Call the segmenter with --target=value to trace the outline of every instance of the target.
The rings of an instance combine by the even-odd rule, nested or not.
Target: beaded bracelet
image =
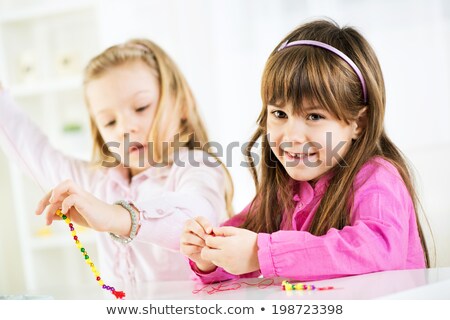
[[[121,291],[116,291],[114,287],[106,285],[101,278],[99,272],[96,268],[94,264],[91,260],[86,250],[80,241],[77,235],[74,227],[71,222],[70,218],[63,214],[62,214],[61,210],[56,210],[56,214],[64,220],[69,227],[73,238],[75,242],[77,247],[83,255],[86,263],[91,269],[99,285],[105,290],[110,291],[118,299],[122,299],[125,297],[125,293]]]
[[[129,237],[126,237],[118,236],[112,233],[109,233],[112,239],[119,242],[123,244],[127,244],[133,240],[135,238],[138,224],[137,223],[137,218],[138,212],[131,206],[129,202],[123,200],[119,200],[114,203],[114,205],[120,205],[130,213],[131,221],[131,229]]]

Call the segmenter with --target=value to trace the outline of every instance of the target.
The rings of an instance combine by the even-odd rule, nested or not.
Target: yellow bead
[[[303,283],[299,283],[295,284],[295,289],[298,290],[303,290]]]
[[[100,276],[100,273],[97,271],[94,272],[95,276]]]
[[[101,281],[98,281],[98,284],[101,286],[103,286],[104,283],[103,280],[99,280]]]
[[[72,236],[76,236],[76,231],[74,230],[75,231],[71,231]]]

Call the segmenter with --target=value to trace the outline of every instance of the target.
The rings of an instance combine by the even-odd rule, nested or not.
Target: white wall
[[[450,167],[446,165],[450,149],[450,3],[444,0],[327,0],[323,1],[303,0],[215,0],[176,0],[156,1],[132,0],[126,1],[101,1],[103,7],[100,17],[102,48],[132,37],[149,37],[161,45],[178,63],[193,88],[213,140],[226,145],[233,141],[245,142],[251,134],[260,108],[259,83],[265,60],[270,52],[282,37],[306,19],[328,16],[340,23],[355,26],[365,35],[376,51],[384,71],[387,89],[387,104],[386,127],[391,137],[402,149],[416,167],[423,204],[433,230],[438,256],[437,265],[450,266],[450,218],[450,199],[445,182],[450,179]],[[245,206],[253,195],[253,184],[247,170],[238,165],[243,158],[239,150],[235,150],[231,158],[223,159],[234,165],[230,168],[235,184],[235,207],[237,211]],[[10,189],[2,174],[1,191]],[[9,225],[0,224],[0,236],[5,228],[13,228],[11,220]]]

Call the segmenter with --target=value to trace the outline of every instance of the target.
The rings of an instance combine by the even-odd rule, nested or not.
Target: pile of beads
[[[73,225],[70,219],[59,210],[55,213],[62,218],[66,223],[69,227],[73,238],[77,247],[83,255],[86,263],[91,269],[99,285],[105,290],[110,291],[118,299],[122,299],[125,297],[125,293],[122,291],[116,291],[114,287],[108,286],[104,283],[100,276],[100,274],[91,260],[86,250],[81,243],[77,235]]]
[[[307,291],[314,290],[331,290],[335,288],[331,286],[325,287],[317,287],[314,285],[306,285],[302,283],[300,283],[292,284],[285,280],[283,281],[282,282],[282,290],[290,291],[293,290],[303,290]]]

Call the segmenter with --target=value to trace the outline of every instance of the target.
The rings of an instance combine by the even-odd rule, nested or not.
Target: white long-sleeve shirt
[[[109,168],[93,168],[89,162],[69,157],[52,147],[47,138],[41,131],[15,104],[8,92],[0,92],[0,145],[9,158],[20,166],[42,186],[49,190],[66,179],[70,179],[98,198],[110,204],[121,199],[131,201],[140,211],[140,229],[135,239],[126,246],[111,239],[108,233],[98,233],[99,264],[103,279],[111,285],[124,283],[132,285],[141,282],[155,280],[174,280],[189,279],[190,269],[184,257],[178,252],[180,235],[185,221],[199,215],[207,217],[213,224],[217,224],[226,217],[225,190],[225,174],[223,169],[216,165],[208,165],[213,159],[201,150],[180,151],[178,162],[169,167],[152,167],[129,180],[127,171],[123,167]]]

